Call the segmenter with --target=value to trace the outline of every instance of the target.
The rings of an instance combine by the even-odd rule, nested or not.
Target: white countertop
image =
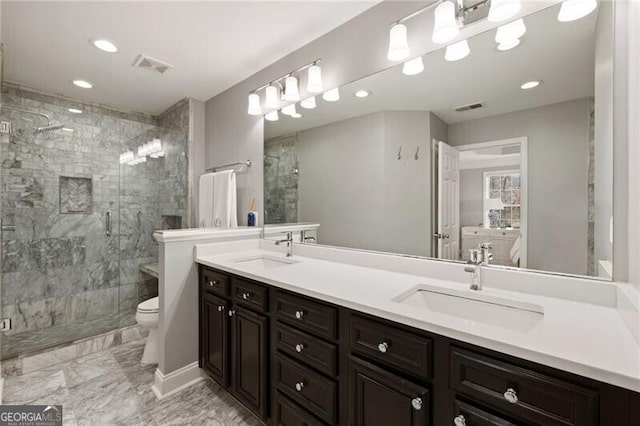
[[[236,263],[237,259],[266,254],[283,256],[282,251],[275,252],[263,242],[253,240],[241,243],[221,243],[196,246],[195,260],[199,263],[295,292],[386,319],[569,372],[640,392],[640,348],[615,307],[493,288],[486,281],[483,293],[544,306],[544,318],[533,328],[527,331],[517,331],[406,305],[391,300],[419,284],[425,284],[470,292],[468,284],[325,260],[307,256],[312,249],[305,249],[306,256],[292,256],[297,263],[278,268],[265,268],[256,264]]]

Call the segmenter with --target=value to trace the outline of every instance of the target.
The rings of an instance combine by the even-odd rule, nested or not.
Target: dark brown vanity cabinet
[[[209,268],[200,267],[200,367],[269,425],[276,426],[592,426],[634,426],[640,424],[640,394],[534,363],[321,301]]]

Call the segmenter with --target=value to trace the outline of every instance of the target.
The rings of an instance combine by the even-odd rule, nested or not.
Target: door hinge
[[[0,332],[11,330],[12,326],[11,318],[4,318],[0,320]]]
[[[6,133],[6,134],[10,133],[11,127],[11,123],[6,121],[0,121],[0,133]]]

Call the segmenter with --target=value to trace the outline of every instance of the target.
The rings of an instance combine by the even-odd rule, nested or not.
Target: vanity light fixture
[[[86,89],[90,89],[93,88],[93,84],[85,80],[79,79],[75,79],[77,80],[73,80],[73,84],[78,87]]]
[[[453,2],[448,0],[439,4],[434,11],[435,23],[432,38],[433,42],[439,44],[444,44],[456,38],[459,33],[458,23],[456,17],[456,7]]]
[[[319,65],[322,59],[317,59],[296,69],[249,92],[247,113],[251,115],[259,115],[264,113],[260,107],[260,91],[265,90],[265,99],[264,108],[267,110],[277,110],[280,106],[282,100],[290,102],[298,102],[301,98],[298,74],[307,70],[307,92],[314,93],[319,93],[323,91],[322,75],[322,71]],[[269,115],[271,119],[275,115]]]
[[[296,112],[292,114],[289,116],[292,118],[300,118],[303,116],[300,113]]]
[[[282,108],[281,111],[284,115],[292,116],[297,113],[295,106],[295,104],[289,104]]]
[[[408,61],[403,64],[403,68],[402,70],[403,74],[411,76],[411,75],[415,75],[419,74],[424,71],[424,66],[423,61],[421,56]]]
[[[303,108],[308,109],[312,109],[316,108],[316,101],[315,96],[311,96],[311,97],[305,99],[300,102],[300,106]]]
[[[339,100],[340,98],[339,90],[338,88],[334,88],[325,92],[322,96],[325,101],[331,102],[335,102]]]
[[[508,41],[498,44],[497,49],[500,51],[506,51],[514,48],[520,45],[520,39],[514,39],[509,41]]]
[[[354,95],[355,97],[360,98],[365,98],[369,96],[370,94],[370,92],[366,90],[359,90],[354,93]]]
[[[265,119],[268,121],[278,121],[279,118],[277,110],[269,112],[265,115]]]
[[[470,48],[467,40],[462,40],[462,41],[455,43],[451,45],[447,46],[445,53],[445,60],[450,61],[456,61],[460,60],[464,58],[470,54]]]
[[[533,80],[522,84],[520,87],[522,88],[520,89],[526,90],[531,89],[537,87],[541,84],[541,81],[537,80]]]
[[[322,75],[322,71],[320,66],[314,64],[308,68],[307,91],[310,93],[321,93],[323,90]]]
[[[76,114],[81,114],[83,111],[79,109],[74,108],[70,108],[67,110],[71,113]]]
[[[104,39],[91,39],[90,42],[93,46],[107,53],[117,53],[118,49],[113,43],[108,40]]]
[[[389,46],[387,54],[387,59],[394,61],[399,61],[407,58],[410,54],[407,37],[407,27],[401,23],[397,23],[389,30]]]
[[[495,39],[496,42],[500,44],[504,43],[513,42],[513,40],[521,38],[526,32],[526,28],[523,18],[517,20],[501,26],[497,28]]]
[[[260,99],[259,95],[255,93],[250,93],[248,99],[248,114],[251,115],[262,115],[262,110],[260,104]]]
[[[588,15],[596,9],[598,4],[596,0],[567,0],[562,3],[558,16],[558,20],[561,22],[568,22],[580,19]]]
[[[290,101],[295,102],[300,100],[300,95],[298,85],[298,79],[290,74],[285,80],[285,89],[283,99],[286,101]]]
[[[487,19],[491,22],[501,22],[509,19],[516,15],[522,8],[522,4],[520,0],[491,0],[490,8],[489,13]]]

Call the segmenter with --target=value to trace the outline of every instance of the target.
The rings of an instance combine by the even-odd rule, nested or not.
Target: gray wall
[[[588,188],[588,151],[590,100],[587,98],[449,125],[449,143],[455,146],[524,136],[528,137],[528,268],[578,274],[587,274]]]
[[[613,2],[601,2],[598,14],[598,19],[595,32],[595,90],[594,133],[595,138],[594,203],[594,267],[597,274],[599,260],[613,260],[613,246],[610,240],[610,221],[613,217],[613,123],[614,106],[613,97],[613,17]]]
[[[629,176],[627,192],[625,198],[629,200],[628,209],[628,242],[626,246],[620,247],[614,247],[616,275],[618,274],[618,252],[627,249],[633,260],[628,264],[628,279],[637,286],[637,290],[640,291],[640,263],[638,259],[640,255],[640,213],[640,198],[639,194],[640,182],[640,143],[640,120],[636,119],[640,116],[640,81],[637,77],[640,73],[640,2],[630,5],[630,9],[624,17],[628,20],[628,45],[624,42],[629,60],[629,66],[628,81],[623,85],[628,86],[627,91],[630,97],[627,110],[621,110],[622,113],[628,113],[633,119],[628,122],[628,140],[624,141],[628,144],[628,166]],[[618,205],[613,208],[617,212]]]
[[[489,171],[514,170],[518,168],[517,166],[512,166],[508,167],[500,167],[469,169],[461,170],[460,175],[460,226],[477,226],[484,222],[484,187],[483,183],[484,179],[484,172]]]

